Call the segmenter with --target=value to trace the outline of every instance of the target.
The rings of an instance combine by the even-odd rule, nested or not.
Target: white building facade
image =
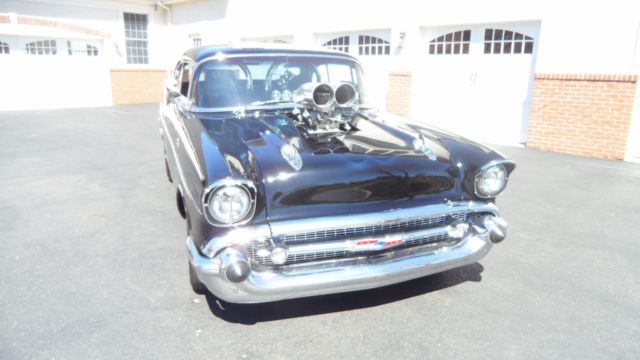
[[[640,16],[632,2],[580,3],[487,1],[423,2],[404,0],[385,2],[325,0],[322,4],[291,0],[129,1],[77,0],[5,0],[0,3],[0,76],[2,80],[0,110],[91,106],[158,101],[163,74],[186,49],[197,45],[248,42],[278,42],[310,47],[322,46],[356,55],[365,66],[371,102],[482,141],[512,144],[524,143],[535,148],[591,156],[631,160],[640,159],[640,102],[636,84],[640,68]]]

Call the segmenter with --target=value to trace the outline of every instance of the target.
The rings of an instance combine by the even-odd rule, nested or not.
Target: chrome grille
[[[449,245],[454,243],[445,235],[442,234],[437,236],[413,239],[402,244],[385,251],[347,251],[327,251],[308,253],[304,254],[290,255],[287,259],[287,264],[291,264],[303,262],[325,260],[334,258],[351,257],[355,257],[370,254],[380,254],[391,251],[423,245],[443,246],[445,242]],[[269,258],[260,258],[264,261],[263,265],[271,265],[271,262]]]
[[[448,214],[434,217],[418,218],[387,224],[331,229],[287,235],[279,237],[279,241],[283,241],[289,245],[293,245],[350,239],[398,233],[403,233],[432,228],[441,227],[456,221],[469,221],[470,212],[454,212]],[[450,239],[446,233],[439,233],[429,236],[412,238],[397,246],[384,250],[356,250],[352,249],[321,251],[315,251],[306,253],[290,254],[287,259],[286,265],[315,261],[380,254],[391,251],[419,246],[423,246],[436,248],[444,246],[453,245],[457,240]],[[268,256],[257,256],[258,249],[264,244],[254,242],[249,245],[249,252],[253,264],[269,266],[273,265]]]
[[[287,244],[334,240],[339,240],[376,235],[380,235],[392,233],[412,231],[431,227],[435,227],[445,225],[455,221],[468,221],[470,214],[466,212],[457,212],[435,217],[415,219],[389,224],[355,227],[339,229],[331,229],[283,236],[279,238]]]

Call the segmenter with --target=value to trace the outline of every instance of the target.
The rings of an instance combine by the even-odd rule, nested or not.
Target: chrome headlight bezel
[[[502,193],[506,188],[508,182],[509,172],[505,166],[505,164],[511,163],[511,161],[505,160],[503,161],[492,161],[487,164],[480,169],[475,176],[474,183],[474,191],[475,195],[481,198],[485,199],[494,198]],[[481,188],[481,183],[486,175],[496,170],[497,170],[503,173],[503,182],[499,189],[491,193],[487,193],[480,190]]]
[[[203,211],[206,220],[212,225],[220,227],[231,227],[245,224],[252,220],[255,214],[257,193],[255,185],[250,181],[246,180],[226,179],[218,182],[214,183],[207,187],[203,193],[202,199]],[[211,208],[212,202],[216,193],[230,187],[234,187],[246,193],[249,199],[248,209],[242,212],[242,216],[231,221],[217,218]]]

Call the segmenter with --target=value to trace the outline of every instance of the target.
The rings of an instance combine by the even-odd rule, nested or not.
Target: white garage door
[[[0,89],[0,110],[17,110],[59,108],[105,106],[112,105],[111,94],[110,75],[106,61],[102,53],[102,41],[53,38],[31,38],[14,36],[10,38],[3,37],[0,41],[6,45],[7,52],[0,54],[0,78],[2,82]]]
[[[367,93],[367,102],[379,107],[384,108],[386,100],[389,70],[393,67],[394,58],[392,55],[391,35],[391,31],[387,29],[385,30],[368,30],[346,33],[317,34],[316,37],[318,44],[325,48],[344,52],[357,57],[362,64],[365,72]]]
[[[539,27],[535,25],[509,24],[470,26],[423,29],[425,54],[415,74],[412,108],[412,116],[478,141],[512,144],[526,142],[526,132],[534,71],[534,63]]]

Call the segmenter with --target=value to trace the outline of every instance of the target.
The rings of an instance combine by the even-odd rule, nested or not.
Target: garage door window
[[[3,42],[0,42],[0,54],[8,54],[10,53],[10,49],[8,44]]]
[[[97,47],[90,45],[87,44],[86,46],[87,50],[87,55],[90,56],[96,56],[98,55],[98,51]]]
[[[452,32],[433,39],[429,42],[429,54],[433,55],[450,54],[469,54],[471,30],[462,30],[460,31]]]
[[[142,14],[124,13],[127,62],[129,64],[148,64],[148,35],[147,31],[148,21],[147,15]]]
[[[390,43],[383,39],[378,37],[366,35],[358,35],[358,55],[390,55]]]
[[[534,42],[532,38],[521,33],[502,29],[485,29],[484,50],[484,54],[532,54]]]
[[[57,45],[56,40],[42,40],[40,41],[36,41],[27,43],[25,48],[25,52],[30,55],[57,55]]]
[[[323,47],[334,50],[341,51],[347,53],[349,53],[349,36],[342,36],[333,39],[322,44]]]
[[[67,41],[68,55],[72,55],[77,54],[91,56],[98,56],[98,48],[95,46],[87,44],[71,42],[72,41]]]

